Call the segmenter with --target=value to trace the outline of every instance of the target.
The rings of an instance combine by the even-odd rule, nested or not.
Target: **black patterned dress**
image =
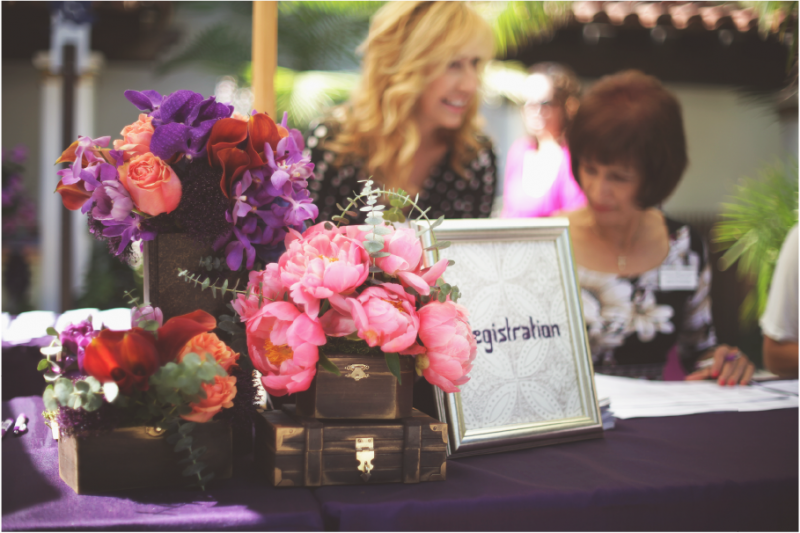
[[[496,178],[496,160],[491,141],[482,135],[479,139],[480,147],[461,175],[449,165],[449,153],[433,168],[429,177],[425,180],[419,193],[418,203],[423,210],[429,207],[428,217],[434,219],[443,215],[447,218],[488,218],[491,213],[495,194]],[[319,221],[329,220],[332,216],[340,214],[335,204],[346,205],[346,199],[361,191],[363,184],[358,182],[369,178],[364,160],[355,160],[341,166],[335,166],[336,154],[324,149],[324,143],[335,135],[339,128],[338,123],[327,121],[320,123],[312,123],[306,138],[306,153],[315,165],[314,174],[310,180],[309,189],[311,197],[319,208]]]
[[[577,271],[581,289],[585,319],[595,371],[601,373],[653,379],[660,378],[670,350],[676,347],[685,371],[689,372],[700,355],[717,343],[712,320],[710,292],[711,270],[703,243],[698,234],[687,225],[666,218],[670,244],[668,255],[660,266],[636,276],[628,277],[610,273],[594,271],[578,266]],[[697,273],[697,288],[689,290],[665,290],[660,283],[659,272],[663,266],[690,265]]]

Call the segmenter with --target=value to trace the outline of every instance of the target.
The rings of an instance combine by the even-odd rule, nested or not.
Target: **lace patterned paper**
[[[581,405],[576,363],[565,304],[566,299],[555,241],[457,243],[439,253],[441,257],[453,260],[457,263],[446,272],[447,282],[458,286],[462,296],[459,302],[469,310],[472,329],[479,341],[478,352],[469,382],[460,387],[465,429],[490,428],[587,416]]]

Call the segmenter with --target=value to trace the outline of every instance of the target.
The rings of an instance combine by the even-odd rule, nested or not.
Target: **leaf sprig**
[[[184,269],[178,269],[178,278],[182,278],[188,283],[194,283],[195,287],[200,286],[201,290],[205,290],[211,288],[213,297],[217,298],[217,291],[220,291],[220,296],[224,298],[227,293],[249,295],[248,291],[238,290],[240,279],[237,279],[233,288],[228,287],[229,279],[224,279],[223,283],[219,286],[220,279],[218,278],[212,284],[211,277],[206,277],[203,281],[201,274],[193,274]]]

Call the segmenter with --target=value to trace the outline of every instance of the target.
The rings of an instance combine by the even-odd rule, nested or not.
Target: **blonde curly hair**
[[[420,97],[431,81],[445,72],[448,65],[467,44],[477,43],[485,52],[484,59],[490,58],[493,52],[493,34],[490,26],[482,17],[462,2],[401,1],[388,3],[374,15],[366,41],[358,49],[364,53],[362,77],[349,102],[334,111],[334,116],[342,125],[340,133],[326,144],[326,148],[338,154],[338,164],[353,157],[366,160],[368,172],[387,187],[397,187],[405,184],[411,171],[413,157],[421,142],[419,130],[414,116]],[[447,132],[447,140],[452,148],[451,164],[459,173],[463,173],[464,165],[479,147],[477,136],[480,126],[478,98],[473,98],[465,113],[460,129]],[[485,61],[480,61],[479,70],[483,68]]]

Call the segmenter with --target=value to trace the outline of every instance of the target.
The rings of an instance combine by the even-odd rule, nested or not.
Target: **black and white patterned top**
[[[433,168],[429,177],[425,180],[419,193],[418,203],[423,210],[430,206],[428,217],[434,219],[443,215],[447,218],[485,218],[490,216],[495,195],[496,177],[496,159],[491,142],[487,137],[479,136],[480,148],[465,169],[463,177],[449,165],[449,153]],[[369,178],[364,160],[355,160],[341,166],[335,166],[336,154],[324,149],[324,142],[334,137],[339,129],[338,123],[328,120],[322,123],[312,122],[306,138],[306,154],[316,166],[309,184],[311,198],[319,208],[319,216],[317,222],[327,220],[340,213],[335,204],[346,205],[346,199],[358,193],[364,186],[359,181]]]
[[[634,277],[594,271],[578,266],[577,271],[581,289],[585,319],[595,370],[602,373],[659,379],[670,350],[676,346],[685,371],[690,371],[699,356],[717,343],[712,320],[710,294],[711,270],[702,241],[697,233],[688,226],[667,218],[670,245],[668,255],[660,266]],[[698,274],[697,288],[692,290],[663,290],[659,280],[659,270],[666,265],[691,265]]]

